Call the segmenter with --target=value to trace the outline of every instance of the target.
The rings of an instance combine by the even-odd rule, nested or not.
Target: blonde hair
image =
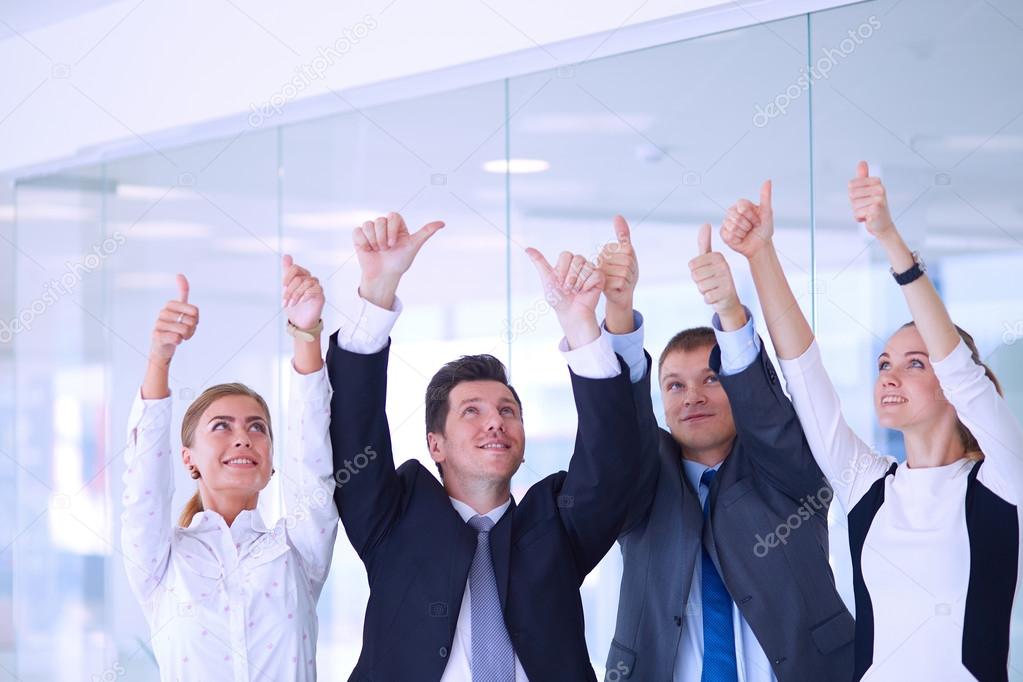
[[[991,381],[999,395],[1005,397],[1000,383],[993,371],[981,359],[977,345],[972,335],[957,325],[954,325],[957,332],[971,353],[972,360],[983,369],[986,377]],[[984,455],[976,438],[957,416],[957,429],[960,441],[968,458],[976,460],[983,459]],[[915,322],[911,321],[899,327],[899,331],[908,327],[916,327]]]
[[[192,447],[199,419],[209,406],[221,398],[232,396],[242,396],[251,398],[255,400],[265,415],[267,426],[268,436],[272,444],[273,436],[268,406],[264,399],[255,391],[241,383],[228,383],[213,386],[207,389],[194,400],[187,409],[182,421],[181,432],[181,442],[184,447]],[[179,526],[185,527],[190,524],[193,517],[196,513],[203,511],[203,507],[199,490],[190,498],[183,509],[178,522]]]

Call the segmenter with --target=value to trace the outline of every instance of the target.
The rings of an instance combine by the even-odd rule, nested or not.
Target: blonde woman
[[[186,410],[181,427],[181,460],[198,487],[176,524],[172,513],[173,463],[170,440],[172,398],[168,385],[169,365],[178,346],[193,336],[199,321],[199,309],[188,301],[189,287],[184,275],[178,275],[179,298],[165,304],[154,327],[148,369],[130,414],[124,476],[122,545],[128,579],[150,625],[152,646],[163,680],[259,680],[292,681],[314,680],[317,631],[316,603],[329,569],[337,527],[329,427],[330,388],[321,355],[319,338],[324,295],[318,280],[284,256],[284,307],[294,339],[286,461],[273,463],[274,438],[266,401],[251,389],[238,383],[216,385],[203,392]],[[286,514],[271,530],[265,526],[257,510],[258,496],[274,474],[280,476]]]
[[[918,255],[906,247],[891,218],[884,187],[862,161],[848,189],[854,216],[882,246],[914,319],[891,335],[876,362],[874,405],[881,426],[899,431],[904,437],[906,462],[877,454],[848,427],[813,335],[789,288],[772,243],[771,183],[765,183],[759,206],[743,199],[728,211],[721,235],[732,248],[747,257],[790,394],[814,456],[847,511],[856,605],[855,680],[1007,680],[1011,613],[1019,579],[1019,504],[1023,494],[1023,430],[1001,395],[997,380],[981,360],[971,337],[953,324]]]

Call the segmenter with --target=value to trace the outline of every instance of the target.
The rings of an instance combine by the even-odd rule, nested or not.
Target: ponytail
[[[186,504],[182,511],[181,515],[178,521],[178,525],[182,527],[186,527],[190,525],[194,515],[204,510],[203,509],[200,493],[196,491]]]

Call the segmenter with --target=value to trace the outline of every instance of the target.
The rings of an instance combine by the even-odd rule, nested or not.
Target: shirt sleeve
[[[643,316],[637,311],[633,311],[634,332],[622,334],[613,334],[607,330],[606,321],[601,325],[602,333],[606,333],[610,339],[613,351],[624,359],[630,369],[630,379],[632,383],[638,383],[643,377],[647,368],[646,357],[644,351],[644,337]]]
[[[876,480],[884,476],[894,459],[876,453],[858,437],[844,419],[838,395],[822,362],[819,348],[815,339],[800,357],[787,360],[780,359],[780,364],[792,402],[815,460],[847,512],[858,502]]]
[[[974,362],[969,348],[962,340],[949,356],[932,364],[945,396],[955,409],[958,417],[976,439],[984,455],[985,462],[978,474],[978,480],[1002,498],[1017,506],[1023,497],[1023,429],[1007,403],[987,376],[982,366]]]
[[[170,450],[170,426],[172,399],[144,400],[138,391],[129,415],[123,482],[124,486],[121,536],[122,552],[129,584],[144,609],[148,609],[150,598],[163,580],[169,564],[172,536],[174,524],[171,517],[171,505],[174,492],[173,461]]]
[[[559,349],[573,373],[582,378],[595,379],[613,378],[621,373],[621,368],[614,351],[608,333],[602,329],[599,337],[593,341],[577,349],[569,349],[567,339],[563,338],[559,345]]]
[[[331,445],[329,434],[331,389],[325,367],[309,375],[302,375],[292,367],[291,371],[287,442],[287,460],[283,469],[281,482],[285,508],[285,526],[291,546],[297,551],[305,566],[317,600],[328,573],[338,527],[338,512],[333,498],[335,486]]]
[[[759,337],[756,333],[753,317],[748,308],[744,307],[748,322],[738,330],[723,332],[719,314],[715,313],[712,319],[712,325],[721,354],[721,374],[726,376],[740,373],[754,363],[760,355],[760,344]]]
[[[382,308],[364,299],[356,293],[340,302],[339,306],[343,321],[338,330],[338,346],[345,350],[364,355],[373,354],[383,349],[386,345],[392,329],[402,310],[402,305],[399,299],[395,297],[395,307],[393,311]]]

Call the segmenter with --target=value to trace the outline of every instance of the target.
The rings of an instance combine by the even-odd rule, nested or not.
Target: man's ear
[[[429,452],[433,461],[440,463],[444,462],[446,457],[443,451],[443,443],[444,439],[443,435],[432,432],[427,432],[427,439]]]

